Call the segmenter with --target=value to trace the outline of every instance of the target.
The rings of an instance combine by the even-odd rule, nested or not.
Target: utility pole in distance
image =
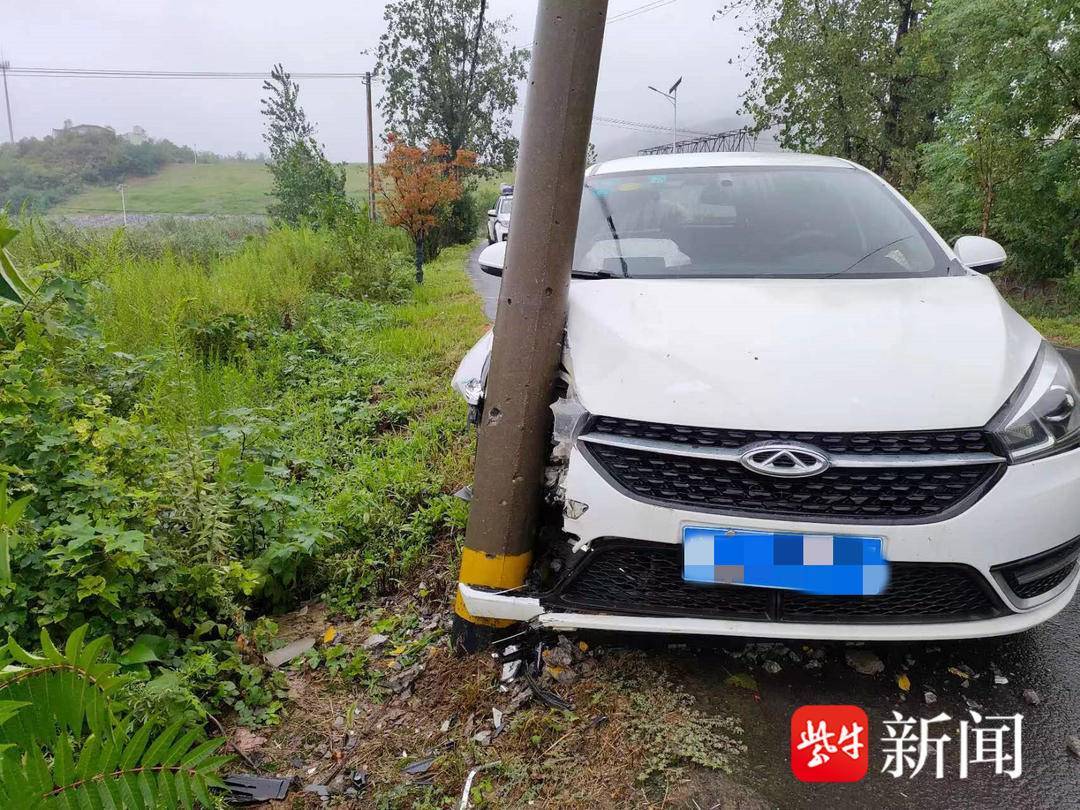
[[[369,217],[372,222],[377,220],[375,200],[374,161],[374,148],[372,102],[372,72],[366,71],[364,81],[366,88],[367,126],[368,170],[368,195]]]
[[[9,97],[7,77],[7,72],[10,67],[10,62],[6,60],[0,60],[0,73],[2,73],[5,102],[10,141],[13,145],[15,143],[11,109]]]
[[[126,207],[126,186],[123,182],[117,185],[117,189],[121,195],[123,216],[123,224],[125,228],[128,226]]]
[[[507,247],[483,417],[479,428],[475,483],[459,577],[460,583],[483,588],[509,589],[522,585],[529,570],[537,528],[552,416],[549,408],[563,345],[571,267],[608,2],[604,0],[540,0],[538,11],[515,190],[513,228]],[[477,651],[491,642],[494,630],[511,622],[470,616],[459,593],[456,599],[453,638],[456,650]]]

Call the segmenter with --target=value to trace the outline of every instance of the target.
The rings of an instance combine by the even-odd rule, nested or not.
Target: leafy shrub
[[[356,221],[354,229],[277,229],[205,264],[150,246],[144,258],[118,235],[57,245],[57,255],[78,257],[79,281],[68,278],[43,249],[35,255],[46,264],[33,275],[40,288],[27,308],[0,305],[0,472],[8,473],[8,503],[23,501],[9,537],[11,578],[0,583],[0,627],[26,646],[42,626],[55,633],[86,624],[94,635],[112,635],[141,684],[132,708],[147,720],[177,712],[192,718],[227,708],[247,723],[275,723],[283,703],[284,683],[241,643],[253,633],[248,617],[293,606],[332,585],[339,605],[391,587],[427,557],[433,544],[463,524],[463,505],[449,496],[467,477],[469,436],[460,404],[445,387],[446,373],[484,324],[459,267],[464,251],[447,252],[454,272],[434,264],[429,286],[407,304],[388,306],[380,299],[405,296],[410,287],[384,282],[377,267],[404,238],[386,228]]]
[[[105,636],[85,644],[86,626],[74,630],[61,653],[44,630],[40,638],[43,654],[31,655],[11,639],[0,656],[0,804],[13,810],[81,807],[170,808],[215,807],[209,788],[224,786],[217,774],[231,758],[214,755],[224,739],[203,740],[202,731],[183,720],[164,726],[154,722],[134,723],[120,697],[126,680],[117,674],[117,666],[101,661],[109,643]]]
[[[482,219],[476,193],[470,189],[465,189],[462,195],[444,208],[434,231],[425,242],[425,251],[435,250],[435,256],[440,249],[453,245],[471,243],[486,220],[486,208]],[[427,259],[433,259],[434,255],[428,255]]]

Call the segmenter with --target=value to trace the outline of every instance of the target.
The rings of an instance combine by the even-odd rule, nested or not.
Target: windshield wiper
[[[628,266],[626,260],[622,253],[619,237],[609,208],[604,199],[595,189],[588,187],[590,191],[596,198],[605,216],[605,220],[608,226],[614,242],[620,263],[623,277],[629,279]]]
[[[583,271],[571,270],[571,276],[575,278],[590,279],[609,279],[617,277],[608,271]]]

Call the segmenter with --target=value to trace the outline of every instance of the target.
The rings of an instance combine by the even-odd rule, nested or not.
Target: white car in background
[[[504,186],[502,191],[494,207],[487,212],[488,219],[487,223],[488,237],[489,244],[504,242],[508,239],[513,200],[513,188]]]
[[[1080,395],[1072,372],[1055,349],[1005,302],[985,274],[1004,263],[1004,250],[988,239],[962,236],[951,248],[900,195],[872,172],[841,159],[789,154],[722,153],[629,158],[602,163],[587,172],[578,232],[546,497],[559,510],[540,540],[526,587],[506,594],[460,584],[466,609],[474,616],[531,621],[544,627],[841,640],[928,640],[1009,634],[1029,628],[1061,612],[1077,591],[1080,544]],[[463,360],[454,383],[478,413],[482,408],[490,334]],[[479,259],[486,271],[500,274],[506,245],[496,244]]]

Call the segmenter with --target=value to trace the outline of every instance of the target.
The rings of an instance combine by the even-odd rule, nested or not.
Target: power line
[[[654,0],[652,2],[618,13],[608,19],[607,24],[610,24],[628,19],[657,9],[674,3],[677,0]]]
[[[270,72],[218,71],[173,71],[130,69],[51,68],[43,67],[10,67],[7,72],[12,76],[66,78],[150,79],[205,79],[264,80],[270,78]],[[297,79],[355,79],[366,80],[367,76],[366,72],[298,72],[289,75]]]
[[[597,115],[592,119],[596,123],[641,131],[655,131],[670,132],[671,128],[663,125]],[[678,132],[686,135],[705,136],[713,134],[705,132],[679,128]]]

